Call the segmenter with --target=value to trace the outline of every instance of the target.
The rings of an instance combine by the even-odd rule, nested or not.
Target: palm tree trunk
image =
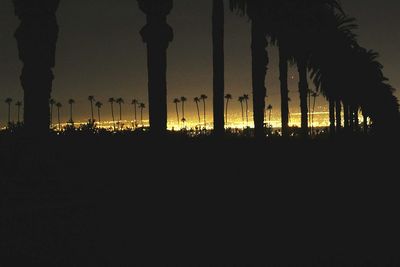
[[[135,126],[136,128],[137,120],[137,104],[134,104],[134,116]]]
[[[355,107],[354,110],[354,127],[356,132],[359,132],[359,107]]]
[[[314,97],[313,106],[311,118],[311,132],[313,135],[314,131],[314,117],[315,111],[316,101],[316,97]]]
[[[185,110],[184,103],[182,100],[182,116],[184,120],[185,118]]]
[[[57,111],[58,115],[57,113],[58,117],[58,124],[59,132],[61,130],[61,126],[60,113],[60,108],[58,108]]]
[[[224,4],[223,0],[213,0],[212,28],[213,44],[213,105],[214,113],[213,111],[214,121],[214,132],[218,135],[222,135],[224,132]]]
[[[111,103],[111,111],[112,115],[113,127],[115,131],[115,120],[113,107],[113,103]]]
[[[94,114],[93,105],[93,101],[92,100],[90,101],[91,105],[91,117],[93,123],[94,121]]]
[[[240,102],[241,106],[242,118],[242,125],[244,128],[244,111],[243,102]]]
[[[173,31],[167,22],[167,17],[173,6],[173,0],[138,0],[140,9],[147,15],[147,23],[140,32],[143,40],[147,45],[148,77],[149,111],[150,128],[152,132],[157,135],[162,135],[166,133],[167,127],[167,82],[166,78],[167,64],[167,49],[170,43],[173,39]]]
[[[270,110],[269,113],[269,125],[271,125],[271,120],[272,110]]]
[[[288,78],[288,61],[286,53],[286,51],[281,45],[279,48],[279,59],[280,79],[281,101],[281,113],[282,135],[286,138],[289,134],[289,103],[288,98],[289,100]]]
[[[180,121],[179,114],[178,104],[176,103],[175,102],[176,108],[176,112],[177,116],[178,126],[180,125]]]
[[[249,113],[248,105],[248,101],[246,98],[245,102],[246,112],[245,110],[246,116],[246,123],[247,125],[245,126],[249,127],[249,122],[248,111]]]
[[[99,123],[101,123],[101,117],[100,114],[101,116],[100,112],[100,108],[98,108],[98,113]]]
[[[12,104],[8,103],[8,123],[9,127],[11,123],[11,105]]]
[[[206,104],[204,99],[203,98],[203,103],[204,117],[204,126],[206,129],[207,124],[206,123]]]
[[[329,99],[329,111],[330,129],[330,134],[333,135],[335,134],[335,101],[330,98]]]
[[[298,65],[299,79],[300,106],[301,110],[301,133],[303,137],[307,137],[308,135],[308,109],[307,100],[308,90],[307,71],[306,60],[303,58],[299,58],[297,65]]]
[[[52,82],[54,78],[52,69],[55,67],[55,58],[56,46],[58,35],[58,26],[56,16],[56,11],[60,1],[42,1],[20,0],[14,1],[15,13],[21,22],[15,34],[18,45],[19,57],[23,63],[23,67],[21,77],[21,83],[24,90],[24,113],[25,129],[32,134],[47,135],[50,125],[50,114],[49,103],[52,86]]]
[[[73,109],[72,111],[73,108],[71,103],[70,106],[70,122],[73,123]]]
[[[342,126],[341,119],[341,104],[340,100],[336,100],[336,133],[340,133],[341,131],[341,124]]]
[[[256,138],[260,138],[265,137],[264,130],[264,117],[265,101],[266,93],[265,80],[267,71],[267,67],[269,62],[268,53],[266,49],[268,44],[264,27],[264,22],[261,16],[256,16],[252,18],[251,32],[252,38],[251,51],[252,49],[252,72],[253,94],[253,104],[254,126],[254,133]]]
[[[144,127],[143,120],[143,108],[141,108],[141,121],[142,129]]]
[[[198,117],[199,125],[201,122],[200,111],[198,102],[196,102],[196,105]]]
[[[226,121],[225,123],[227,126],[228,122],[228,111],[229,99],[227,99],[226,106],[226,112],[225,110],[226,117]]]

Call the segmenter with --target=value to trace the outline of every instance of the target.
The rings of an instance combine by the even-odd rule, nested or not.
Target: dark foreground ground
[[[146,137],[107,136],[87,137],[56,137],[42,142],[2,138],[0,147],[1,207],[0,266],[130,266],[134,263],[188,263],[264,263],[295,266],[302,264],[309,266],[399,265],[400,238],[399,231],[399,143],[383,139],[376,140],[371,138],[315,141],[281,140],[257,142],[253,140],[235,139],[220,141],[209,138],[199,139],[172,138],[157,140]]]

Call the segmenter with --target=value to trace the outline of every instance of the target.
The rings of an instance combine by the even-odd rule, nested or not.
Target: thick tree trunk
[[[224,132],[224,64],[224,4],[223,0],[213,0],[212,25],[213,51],[213,105],[214,127],[214,132],[218,135],[222,135]]]
[[[339,133],[341,132],[342,123],[341,122],[341,103],[338,99],[336,102],[336,132]]]
[[[282,132],[282,136],[287,137],[289,134],[289,102],[288,75],[288,58],[286,52],[284,48],[280,46],[279,49],[279,58],[280,80],[281,102],[281,114]]]
[[[297,63],[298,67],[299,77],[299,89],[300,97],[301,119],[301,132],[303,137],[307,137],[308,135],[308,103],[307,105],[308,90],[307,71],[306,60],[301,58],[300,58]]]
[[[252,27],[251,31],[252,39],[252,72],[253,94],[253,103],[254,127],[254,133],[256,138],[261,138],[265,137],[264,130],[264,119],[265,101],[266,93],[265,80],[267,71],[267,67],[269,62],[268,53],[266,49],[268,45],[266,34],[264,27],[264,22],[260,16],[255,16],[257,17],[252,18]]]
[[[335,101],[334,101],[331,99],[329,99],[329,112],[330,128],[330,134],[333,135],[335,134]]]
[[[167,83],[166,79],[167,63],[167,49],[170,43],[173,39],[173,30],[167,23],[167,16],[171,11],[173,4],[173,0],[138,0],[140,9],[147,15],[147,23],[140,32],[143,40],[147,45],[148,77],[149,112],[150,126],[151,132],[156,135],[164,135],[167,129]]]
[[[50,116],[49,103],[52,87],[52,82],[54,78],[52,70],[55,65],[55,58],[56,44],[58,36],[58,26],[56,16],[56,11],[59,4],[59,0],[36,1],[28,0],[14,0],[15,13],[21,22],[15,34],[18,45],[19,57],[23,64],[22,74],[20,78],[24,93],[24,118],[26,130],[32,134],[44,134],[49,131],[50,121]]]

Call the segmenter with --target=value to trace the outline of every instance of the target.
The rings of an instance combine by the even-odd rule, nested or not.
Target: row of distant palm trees
[[[11,106],[13,102],[13,99],[9,97],[7,98],[6,98],[4,102],[7,104],[8,109],[7,116],[7,120],[9,126],[12,122],[11,115]],[[21,101],[17,101],[16,100],[15,105],[17,108],[17,123],[20,124],[21,122],[21,115],[20,117],[21,111],[23,104]]]
[[[113,125],[114,131],[117,124],[121,128],[123,127],[122,123],[122,106],[125,102],[123,98],[114,98],[112,97],[107,100],[109,101]],[[89,122],[94,124],[96,121],[101,124],[101,112],[103,105],[102,101],[97,101],[93,95],[88,97],[89,104],[90,102],[91,116]],[[145,103],[140,102],[136,99],[133,99],[131,103],[134,108],[134,114],[133,127],[138,127],[139,125],[137,115],[138,114],[137,110],[140,109],[140,123],[144,128],[143,117],[143,111],[146,107]],[[60,111],[63,105],[59,102],[53,99],[50,99],[50,124],[53,125],[53,111],[55,106],[57,109],[58,129],[61,129]],[[70,99],[68,100],[70,116],[68,123],[74,126],[73,113],[73,107],[75,103],[75,99]],[[115,119],[114,106],[115,102],[119,107],[119,119],[117,120]],[[95,107],[97,110],[97,117],[96,119],[94,113]]]

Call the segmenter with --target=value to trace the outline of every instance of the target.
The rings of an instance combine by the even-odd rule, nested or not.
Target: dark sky
[[[62,0],[58,13],[60,32],[57,54],[57,64],[55,70],[56,77],[53,97],[65,104],[69,98],[75,98],[77,119],[86,119],[90,116],[87,95],[94,95],[104,103],[110,97],[123,97],[128,103],[134,96],[147,103],[147,82],[145,48],[138,33],[140,29],[145,23],[145,16],[139,11],[135,0]],[[168,72],[169,100],[183,95],[190,99],[203,93],[212,96],[211,45],[211,1],[175,0],[175,7],[168,19],[175,32],[175,39],[169,50],[169,65]],[[381,55],[381,61],[385,67],[385,73],[395,88],[400,88],[400,79],[398,75],[400,58],[400,31],[398,27],[400,23],[400,0],[342,0],[343,5],[348,14],[357,18],[360,26],[359,39],[363,46],[377,50]],[[226,26],[226,88],[236,99],[239,94],[250,93],[250,41],[249,24],[246,19],[237,17],[227,11]],[[23,94],[19,82],[19,76],[21,65],[17,58],[16,42],[13,38],[13,33],[19,22],[13,15],[12,0],[0,0],[0,101],[9,96],[19,100]],[[275,108],[279,109],[279,94],[276,49],[270,48],[271,62],[267,80],[270,99]],[[293,112],[298,111],[297,77],[295,69],[291,69],[292,77],[290,84]],[[4,125],[6,109],[5,104],[0,104],[0,124]],[[193,105],[190,101],[189,110],[191,119],[195,117]],[[104,116],[109,117],[108,106],[105,106]],[[240,106],[236,101],[231,108],[237,110]],[[170,113],[174,109],[170,104]]]

